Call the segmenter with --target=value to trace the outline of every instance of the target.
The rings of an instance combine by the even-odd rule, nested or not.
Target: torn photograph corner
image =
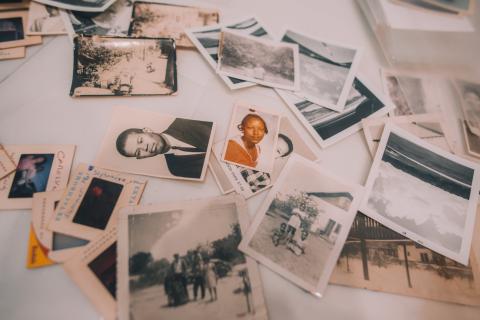
[[[42,37],[37,35],[35,36],[27,36],[28,26],[28,10],[20,10],[18,11],[8,11],[0,12],[0,49],[5,49],[19,47],[23,47],[42,43]]]
[[[165,38],[131,38],[107,36],[85,36],[81,35],[74,38],[74,60],[72,82],[70,95],[75,97],[84,96],[124,96],[147,95],[171,95],[176,93],[177,89],[176,49],[174,40]]]
[[[424,246],[462,264],[467,265],[470,251],[479,191],[479,169],[478,165],[454,155],[417,137],[390,123],[386,123],[366,184],[366,193],[360,208],[363,213],[399,233]]]
[[[117,295],[120,320],[133,319],[138,320],[159,318],[164,319],[188,320],[193,318],[201,320],[245,319],[252,320],[266,320],[268,317],[259,270],[256,262],[238,250],[238,246],[249,222],[245,199],[237,195],[123,208],[119,216],[118,239],[118,286]]]
[[[37,2],[54,7],[62,9],[79,11],[88,12],[103,12],[117,0],[34,0]]]
[[[55,35],[66,34],[66,31],[63,20],[60,14],[60,10],[58,8],[47,5],[42,4],[32,1],[29,8],[28,19],[28,26],[26,34],[31,35]]]
[[[363,188],[359,185],[345,182],[322,169],[319,165],[294,154],[289,159],[276,183],[268,194],[239,246],[240,250],[301,288],[316,296],[321,297],[326,289],[330,275],[335,266],[358,208]]]

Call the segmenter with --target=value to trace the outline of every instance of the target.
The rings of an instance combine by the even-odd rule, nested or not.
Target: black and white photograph
[[[468,81],[460,80],[455,80],[454,85],[460,98],[461,103],[460,104],[462,108],[465,123],[466,123],[471,133],[475,134],[476,136],[480,137],[480,83],[476,83]]]
[[[196,7],[167,3],[135,1],[128,35],[136,37],[161,37],[174,38],[176,45],[180,48],[195,48],[185,33],[185,29],[195,27],[199,27],[211,25],[219,23],[219,13],[217,9]]]
[[[23,21],[21,17],[14,17],[10,18],[0,19],[0,42],[6,42],[20,40],[24,39]]]
[[[470,257],[471,262],[470,266],[465,266],[419,244],[386,227],[378,222],[358,212],[329,283],[353,287],[441,301],[466,305],[480,306],[480,287],[476,281],[477,275],[472,267],[474,256]]]
[[[467,123],[467,121],[463,121],[462,124],[461,124],[465,139],[466,149],[468,153],[469,154],[478,158],[480,158],[480,136],[477,135],[473,133]]]
[[[387,122],[377,152],[366,183],[366,193],[361,205],[361,211],[365,214],[392,229],[424,246],[460,263],[467,265],[470,251],[479,190],[478,166],[431,144]]]
[[[97,35],[120,36],[127,36],[133,5],[133,0],[117,0],[107,9],[103,12],[94,13],[78,11],[62,11],[61,14],[68,32],[72,39],[74,38],[75,34],[84,35]]]
[[[37,2],[59,8],[69,10],[81,11],[86,12],[103,12],[111,5],[116,1],[114,0],[38,0]]]
[[[351,46],[337,44],[313,38],[291,30],[286,30],[283,35],[281,41],[298,45],[300,56],[300,92],[295,93],[311,102],[339,112],[344,110],[356,73],[361,55],[360,50]]]
[[[28,10],[20,10],[18,11],[0,11],[0,49],[9,49],[19,47],[29,46],[30,45],[41,44],[42,40],[41,36],[30,36],[26,35],[28,28]]]
[[[250,17],[229,23],[225,23],[202,27],[186,29],[185,32],[196,48],[213,68],[217,70],[219,40],[220,41],[221,28],[231,29],[242,33],[261,38],[271,39],[271,38],[264,26],[256,17]],[[236,89],[248,87],[255,85],[255,83],[250,82],[231,77],[220,75],[222,79],[230,89]]]
[[[193,319],[268,319],[257,264],[237,249],[248,220],[245,201],[240,196],[224,196],[220,197],[127,208],[122,211],[119,222],[118,263],[118,290],[119,320],[132,319],[138,320],[158,318],[182,320]]]
[[[151,39],[143,38],[139,39],[103,36],[79,36],[74,38],[74,63],[72,83],[70,96],[122,96],[145,95],[171,95],[176,93],[177,87],[176,52],[175,44],[172,39]]]
[[[58,8],[47,5],[42,4],[32,1],[29,8],[28,25],[27,34],[32,35],[54,35],[65,34],[66,31],[63,20],[60,14],[60,10]]]
[[[348,97],[344,111],[339,113],[300,97],[290,92],[283,90],[276,91],[315,140],[323,149],[348,137],[362,129],[361,120],[367,118],[375,118],[387,115],[393,108],[392,104],[388,104],[382,94],[377,91],[363,78],[355,78]]]
[[[294,91],[300,89],[300,78],[299,55],[298,45],[283,43],[258,37],[227,28],[221,29],[218,53],[218,60],[217,71],[219,74],[272,87]]]
[[[281,118],[274,162],[274,168],[272,174],[224,162],[220,162],[217,164],[212,164],[213,159],[221,159],[221,151],[225,141],[220,141],[214,145],[213,150],[214,156],[211,157],[210,167],[223,193],[231,192],[232,187],[238,193],[247,198],[266,190],[274,184],[290,156],[294,152],[312,161],[316,161],[318,158],[315,152],[285,116]]]
[[[263,202],[239,247],[242,251],[295,284],[313,294],[321,297],[326,287],[356,213],[360,199],[361,186],[343,182],[323,170],[316,164],[297,155],[292,155],[276,183]]]
[[[102,146],[95,162],[99,166],[113,170],[158,177],[174,179],[183,179],[200,181],[204,180],[213,141],[215,127],[213,122],[179,118],[162,114],[123,107],[119,107],[114,110],[109,130],[106,135]]]

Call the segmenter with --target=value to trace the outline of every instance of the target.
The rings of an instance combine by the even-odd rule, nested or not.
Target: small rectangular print
[[[27,34],[32,35],[51,35],[66,34],[66,30],[64,24],[58,8],[47,5],[42,4],[32,1],[29,8],[28,25]]]

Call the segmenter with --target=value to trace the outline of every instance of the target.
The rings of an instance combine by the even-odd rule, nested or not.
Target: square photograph
[[[120,308],[119,319],[133,319],[137,320],[159,318],[183,320],[192,319],[268,319],[257,264],[237,249],[247,222],[246,203],[239,197],[228,196],[176,203],[169,203],[124,209],[120,217],[119,226],[118,298]]]
[[[218,60],[217,71],[219,74],[272,87],[294,91],[299,89],[300,85],[300,79],[299,56],[298,45],[283,43],[242,33],[228,28],[223,28],[221,32],[218,53]]]
[[[116,1],[114,0],[38,0],[37,2],[48,5],[58,8],[69,10],[73,10],[87,12],[103,12],[111,5]]]
[[[173,38],[178,47],[183,48],[194,48],[194,46],[185,34],[185,29],[194,27],[198,27],[216,24],[219,22],[219,13],[217,9],[194,7],[163,3],[135,1],[134,4],[129,32],[128,35],[136,37],[162,37]]]
[[[300,92],[295,93],[300,96],[314,103],[336,111],[343,111],[353,84],[360,58],[360,50],[351,46],[340,45],[312,38],[300,33],[288,29],[283,35],[281,41],[298,45],[300,54]]]
[[[479,190],[479,174],[477,165],[430,144],[419,138],[389,123],[385,127],[377,152],[366,183],[366,195],[361,204],[361,212],[420,244],[462,264],[467,265],[470,251]]]
[[[214,135],[214,122],[177,118],[167,115],[123,107],[119,107],[114,110],[111,123],[99,153],[95,162],[98,166],[114,170],[164,178],[203,181],[207,167]]]
[[[74,39],[74,61],[72,83],[70,96],[119,96],[142,95],[168,95],[175,94],[177,90],[176,53],[175,42],[171,39],[157,39],[141,38],[137,39],[117,37],[99,36],[79,36]]]
[[[321,170],[318,165],[297,155],[293,155],[289,160],[277,182],[271,190],[262,204],[239,247],[244,252],[266,266],[307,291],[318,296],[322,296],[337,260],[358,206],[361,187],[340,181]]]
[[[47,5],[42,4],[32,1],[30,5],[29,10],[27,34],[30,35],[51,35],[66,34],[66,31],[62,17],[60,15],[60,11],[58,8]]]

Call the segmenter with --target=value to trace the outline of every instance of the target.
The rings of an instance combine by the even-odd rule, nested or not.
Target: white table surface
[[[26,59],[0,62],[0,141],[5,144],[76,144],[77,148],[74,164],[93,161],[107,128],[112,110],[117,104],[180,116],[216,121],[218,127],[215,140],[223,139],[234,101],[241,100],[274,109],[291,119],[299,129],[306,133],[282,101],[271,89],[257,87],[231,92],[196,50],[177,52],[179,92],[176,97],[116,97],[72,98],[68,95],[71,84],[73,52],[69,38],[65,36],[44,38],[44,45],[28,48]],[[100,317],[84,295],[68,277],[60,265],[31,270],[25,268],[30,217],[30,210],[0,211],[0,319],[96,319]],[[260,266],[270,319],[276,320],[311,319],[480,319],[480,309],[414,298],[330,285],[322,299],[313,297],[271,271]],[[380,88],[379,67],[386,64],[373,34],[354,0],[310,0],[294,1],[213,0],[204,2],[221,8],[223,21],[254,14],[266,24],[269,30],[279,36],[282,29],[288,26],[319,37],[361,46],[364,50],[359,72],[371,79],[372,83]],[[364,184],[371,162],[362,133],[358,133],[345,140],[324,150],[316,146],[323,166],[343,177]],[[141,204],[171,200],[181,200],[221,195],[210,171],[204,183],[183,182],[150,178]],[[252,217],[267,193],[263,193],[247,201]]]

